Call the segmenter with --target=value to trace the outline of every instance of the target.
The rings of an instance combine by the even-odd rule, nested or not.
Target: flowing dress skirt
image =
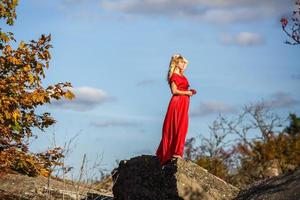
[[[169,103],[167,111],[164,120],[162,130],[162,138],[159,145],[158,149],[156,151],[156,155],[159,159],[161,167],[169,160],[172,158],[172,155],[179,155],[183,158],[183,154],[186,136],[188,129],[188,121],[189,123],[188,113],[190,100],[190,96],[186,95],[173,95]]]

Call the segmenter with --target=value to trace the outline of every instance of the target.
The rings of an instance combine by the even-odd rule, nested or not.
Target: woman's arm
[[[186,91],[178,90],[176,85],[173,81],[171,84],[171,90],[172,94],[185,95],[191,96],[194,94],[192,92],[188,90],[189,91]]]

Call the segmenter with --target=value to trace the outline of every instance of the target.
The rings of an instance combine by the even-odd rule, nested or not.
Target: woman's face
[[[182,60],[179,60],[178,64],[177,65],[178,68],[182,71],[184,71],[186,69],[187,65],[187,63]]]

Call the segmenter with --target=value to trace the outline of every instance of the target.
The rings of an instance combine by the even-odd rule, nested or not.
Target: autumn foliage
[[[259,180],[284,173],[295,169],[300,166],[300,118],[297,118],[294,114],[290,114],[291,125],[277,135],[272,135],[267,141],[253,140],[251,149],[247,148],[243,144],[238,144],[235,148],[237,152],[241,155],[241,165],[235,178],[239,178],[234,180],[235,184],[242,186],[252,183]],[[292,126],[297,126],[299,130],[288,131]]]
[[[191,160],[195,163],[206,169],[211,173],[236,186],[242,188],[257,181],[284,173],[300,167],[300,118],[291,113],[288,117],[289,125],[276,132],[274,130],[282,127],[279,118],[273,113],[267,113],[264,106],[258,104],[247,109],[236,119],[231,121],[224,117],[214,121],[213,126],[210,126],[211,132],[209,139],[202,136],[199,147],[195,145],[195,138],[187,139],[185,151],[187,159]],[[249,137],[248,133],[254,134],[254,132],[260,133],[255,137]],[[251,118],[245,114],[252,115]]]
[[[52,99],[60,99],[63,97],[69,99],[74,98],[74,94],[66,88],[73,86],[68,82],[62,83],[62,82],[43,88],[42,81],[45,77],[45,71],[49,66],[51,55],[49,49],[53,47],[50,43],[51,39],[51,35],[42,35],[37,41],[31,40],[29,44],[22,41],[18,44],[16,49],[13,48],[11,43],[16,41],[12,32],[4,32],[0,28],[0,124],[0,167],[1,171],[10,170],[15,170],[32,176],[40,174],[47,176],[51,173],[50,169],[52,165],[62,165],[57,161],[63,156],[61,148],[50,149],[45,152],[35,154],[28,151],[28,139],[35,136],[32,131],[33,128],[37,128],[43,131],[56,122],[48,112],[40,114],[36,113],[37,106],[50,103]],[[16,14],[15,10],[19,0],[2,0],[0,3],[0,19],[5,21],[7,25],[12,26],[16,18]]]

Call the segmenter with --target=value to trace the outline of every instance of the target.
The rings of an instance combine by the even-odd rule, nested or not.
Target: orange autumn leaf
[[[30,40],[30,42],[21,41],[15,50],[11,42],[17,42],[12,32],[4,32],[2,28],[0,30],[0,69],[1,73],[0,86],[0,142],[1,146],[0,157],[0,171],[7,169],[11,169],[32,176],[40,174],[46,176],[51,175],[51,166],[60,165],[59,159],[63,157],[63,151],[59,149],[55,149],[47,153],[46,157],[44,153],[31,153],[26,142],[30,137],[34,137],[32,131],[37,128],[43,131],[50,126],[54,124],[56,120],[52,118],[48,112],[40,113],[36,111],[37,106],[48,103],[52,98],[59,99],[63,98],[72,99],[74,94],[66,89],[73,86],[69,82],[55,84],[44,88],[42,81],[46,76],[45,69],[49,67],[49,61],[51,58],[51,34],[47,35],[42,34],[37,40]],[[16,7],[18,4],[18,0],[2,0],[0,3],[0,20],[5,20],[6,24],[13,25],[16,18]]]

